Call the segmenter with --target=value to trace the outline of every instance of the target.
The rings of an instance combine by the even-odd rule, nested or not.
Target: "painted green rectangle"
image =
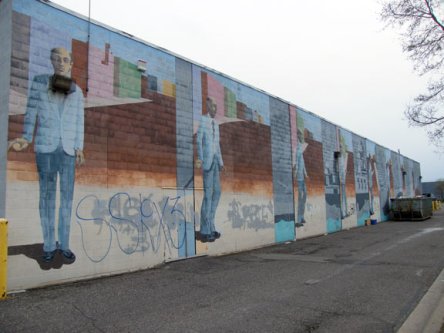
[[[229,89],[225,87],[224,90],[224,96],[225,112],[225,116],[229,118],[236,118],[237,116],[236,103],[236,95]]]
[[[136,65],[124,60],[120,58],[115,58],[114,90],[114,94],[119,97],[124,98],[141,98],[141,72],[138,70]]]

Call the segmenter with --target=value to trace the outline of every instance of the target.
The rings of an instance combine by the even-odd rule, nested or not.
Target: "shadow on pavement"
[[[59,269],[64,265],[68,265],[74,263],[76,259],[72,260],[68,260],[64,258],[60,251],[56,251],[54,258],[51,262],[47,262],[43,261],[43,243],[37,243],[35,244],[25,245],[21,245],[8,247],[8,255],[12,256],[14,255],[18,255],[22,254],[31,259],[35,260],[39,265],[42,270]]]

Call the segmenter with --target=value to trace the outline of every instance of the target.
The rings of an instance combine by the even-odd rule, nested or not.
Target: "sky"
[[[427,77],[421,77],[413,71],[413,65],[402,50],[402,40],[396,28],[386,28],[379,15],[381,8],[378,0],[322,0],[312,1],[278,0],[226,0],[222,1],[198,0],[141,1],[137,0],[114,1],[104,0],[90,0],[92,19],[156,45],[192,61],[218,71],[314,113],[344,128],[415,160],[421,164],[422,182],[433,181],[444,177],[444,155],[436,152],[437,148],[430,144],[424,129],[409,126],[403,111],[417,94],[425,91]],[[51,0],[55,3],[87,17],[89,9],[89,0]]]

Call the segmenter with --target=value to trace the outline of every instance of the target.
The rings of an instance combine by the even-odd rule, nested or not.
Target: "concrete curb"
[[[444,323],[444,270],[443,270],[426,293],[417,306],[397,332],[400,333],[417,333],[421,332],[434,333],[439,333]]]

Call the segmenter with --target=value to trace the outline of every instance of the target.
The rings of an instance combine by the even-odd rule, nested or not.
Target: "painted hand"
[[[12,148],[13,150],[17,151],[21,151],[27,148],[29,144],[27,140],[23,138],[16,138],[8,143],[8,150]]]
[[[76,163],[79,165],[81,165],[85,163],[85,159],[84,155],[83,150],[76,150],[75,155],[76,153]]]

